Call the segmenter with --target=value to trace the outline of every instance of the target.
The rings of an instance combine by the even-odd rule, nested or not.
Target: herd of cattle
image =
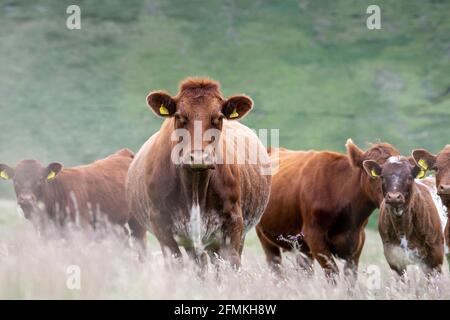
[[[59,162],[43,166],[36,160],[23,160],[13,168],[0,163],[0,178],[13,181],[18,203],[25,215],[40,232],[51,223],[63,230],[68,224],[95,228],[96,221],[105,216],[113,224],[128,227],[136,243],[145,251],[147,230],[156,237],[165,256],[181,257],[180,247],[202,267],[206,266],[208,254],[213,264],[220,258],[227,260],[234,267],[239,268],[246,234],[254,226],[269,264],[277,272],[281,263],[281,252],[295,250],[299,267],[310,272],[315,259],[330,278],[338,272],[335,257],[345,260],[344,272],[355,275],[365,239],[364,229],[372,212],[380,207],[379,232],[383,243],[385,256],[391,268],[401,275],[409,264],[418,264],[427,274],[440,272],[450,239],[447,213],[450,206],[450,144],[436,156],[422,149],[414,150],[411,156],[402,156],[392,145],[385,143],[373,144],[366,152],[360,149],[349,139],[346,144],[347,154],[325,151],[293,151],[281,148],[266,150],[254,132],[237,121],[252,109],[253,101],[245,94],[224,98],[216,81],[202,78],[190,78],[182,82],[176,97],[162,91],[151,92],[146,99],[150,109],[159,116],[166,118],[159,131],[149,138],[136,155],[126,149],[88,165],[65,169]],[[230,137],[226,132],[237,133],[262,151],[255,163],[220,163],[216,161],[220,149],[210,149],[211,144],[231,145]],[[172,138],[175,130],[182,129],[194,134],[194,122],[201,123],[202,133],[214,128],[222,133],[217,139],[204,139],[201,144],[182,154],[180,163],[173,163],[173,153],[176,143]],[[263,173],[263,165],[278,163],[278,169],[272,175]],[[248,154],[246,145],[237,146],[237,154]],[[427,171],[435,171],[435,178],[426,177]]]

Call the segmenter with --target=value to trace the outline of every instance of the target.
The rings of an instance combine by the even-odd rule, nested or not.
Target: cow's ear
[[[150,93],[147,97],[147,103],[150,109],[157,115],[163,117],[171,117],[175,114],[176,110],[176,101],[168,93],[161,91],[156,91]]]
[[[44,176],[47,180],[51,181],[52,180],[62,171],[63,167],[62,163],[54,162],[52,163],[51,163],[45,168],[44,172]]]
[[[426,172],[428,172],[419,166],[415,164],[414,165],[411,170],[411,174],[413,178],[418,179],[422,179],[426,176]]]
[[[0,179],[7,180],[12,179],[14,176],[14,169],[5,164],[0,164]]]
[[[355,144],[354,143],[351,138],[349,138],[346,143],[347,154],[350,160],[350,162],[353,166],[357,167],[361,167],[363,163],[364,159],[364,151],[362,150]]]
[[[434,170],[436,169],[435,164],[436,166],[436,156],[424,149],[416,149],[412,151],[412,156],[419,167],[425,171],[430,170]]]
[[[368,175],[373,178],[377,178],[380,177],[382,170],[381,166],[375,161],[373,160],[366,160],[364,161],[363,162],[363,166]]]
[[[237,96],[233,96],[227,99],[223,104],[222,108],[222,112],[227,119],[231,120],[235,120],[243,118],[253,107],[253,100],[249,97],[245,95],[239,95]]]

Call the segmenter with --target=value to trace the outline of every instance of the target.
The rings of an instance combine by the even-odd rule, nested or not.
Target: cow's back
[[[92,221],[94,215],[103,214],[107,216],[108,220],[114,223],[125,224],[128,220],[130,216],[126,201],[125,192],[125,183],[128,169],[133,159],[133,153],[127,149],[123,149],[105,158],[94,162],[90,164],[66,169],[62,171],[58,178],[59,182],[63,184],[66,192],[70,194],[66,196],[67,205],[78,211],[80,218],[85,221]]]
[[[279,167],[272,179],[272,189],[268,205],[261,221],[261,226],[266,233],[276,235],[296,235],[302,233],[303,220],[313,218],[308,216],[312,212],[323,214],[323,217],[313,217],[320,223],[324,222],[324,227],[328,222],[332,224],[334,217],[328,216],[332,212],[338,212],[348,205],[347,194],[348,190],[343,188],[343,184],[350,179],[352,170],[348,158],[344,155],[332,152],[304,151],[295,151],[284,149],[271,150],[272,162],[279,162]]]

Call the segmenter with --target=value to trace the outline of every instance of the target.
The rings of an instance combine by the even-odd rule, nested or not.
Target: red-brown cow
[[[422,169],[410,158],[395,156],[390,158],[382,165],[372,160],[364,161],[364,167],[369,175],[376,179],[380,179],[384,199],[380,207],[379,230],[383,244],[385,256],[391,268],[400,275],[404,274],[408,265],[415,264],[419,265],[427,275],[440,271],[443,262],[444,250],[443,226],[441,222],[440,212],[443,212],[443,207],[434,200],[435,188],[432,181],[427,180],[418,180],[425,176],[426,171]]]
[[[131,215],[125,199],[125,182],[128,169],[134,157],[133,153],[126,148],[106,158],[87,165],[64,169],[61,163],[54,162],[45,167],[35,160],[24,160],[18,163],[14,169],[4,164],[0,164],[0,177],[4,179],[12,179],[17,197],[17,201],[23,211],[26,218],[32,221],[36,228],[44,232],[50,221],[57,227],[61,227],[73,222],[83,227],[90,226],[95,227],[95,222],[101,219],[106,218],[112,223],[124,226],[128,223],[133,237],[137,239],[141,245],[145,245],[145,239],[146,231]]]
[[[373,159],[382,165],[389,157],[400,154],[391,145],[383,143],[373,145],[365,152],[361,150],[349,139],[346,145],[348,155],[325,151],[301,151],[279,150],[279,170],[272,178],[272,189],[269,203],[261,220],[256,229],[267,258],[268,263],[277,270],[281,260],[281,249],[285,250],[300,249],[297,260],[300,266],[307,270],[312,270],[313,259],[317,259],[329,278],[338,272],[333,256],[345,259],[345,272],[355,276],[360,255],[365,239],[364,228],[372,211],[378,206],[382,199],[381,188],[378,182],[368,176],[363,168],[363,160]],[[271,152],[271,157],[277,157],[276,152]]]
[[[183,246],[189,255],[195,259],[201,266],[205,266],[206,259],[205,250],[213,259],[217,253],[230,262],[232,266],[239,267],[246,233],[257,224],[266,206],[270,190],[270,172],[266,175],[262,170],[265,163],[270,168],[270,160],[265,149],[253,131],[236,121],[246,115],[252,108],[253,102],[249,97],[242,95],[234,96],[227,99],[223,98],[217,82],[207,79],[188,79],[181,83],[178,95],[173,97],[166,93],[159,91],[150,93],[147,98],[148,105],[157,115],[168,118],[163,122],[160,130],[147,141],[136,156],[129,170],[127,185],[127,196],[130,207],[140,222],[157,237],[163,253],[178,257],[182,256],[179,246]],[[229,146],[233,145],[233,136],[247,139],[248,143],[233,148],[239,157],[251,152],[259,153],[257,162],[235,163],[233,161],[217,161],[225,155],[228,159]],[[173,139],[176,134],[187,135],[182,139],[189,144],[180,154],[178,138]],[[212,140],[209,131],[216,134]]]
[[[417,164],[424,170],[434,170],[436,173],[436,177],[435,181],[437,190],[436,190],[442,202],[446,208],[446,216],[450,210],[450,145],[448,145],[436,155],[434,155],[426,150],[420,149],[413,150],[412,155]],[[447,244],[446,249],[447,259],[450,264],[450,256],[448,247],[450,246],[450,220],[447,220],[444,236]]]

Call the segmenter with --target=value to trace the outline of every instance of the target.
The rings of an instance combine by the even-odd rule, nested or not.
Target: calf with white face
[[[428,274],[440,270],[443,262],[444,250],[443,235],[439,211],[433,198],[432,189],[427,184],[415,179],[424,178],[426,172],[411,160],[404,157],[392,157],[382,165],[370,160],[365,161],[363,165],[368,174],[375,179],[381,179],[383,196],[384,198],[380,207],[379,230],[383,243],[385,256],[391,268],[401,276],[405,271],[408,264],[417,264]]]

